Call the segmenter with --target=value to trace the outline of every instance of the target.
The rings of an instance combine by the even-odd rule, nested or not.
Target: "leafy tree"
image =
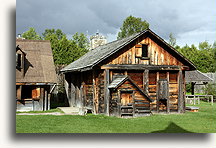
[[[121,39],[122,38],[127,37],[135,33],[137,33],[149,28],[149,24],[145,19],[144,21],[140,18],[134,17],[130,15],[131,16],[129,16],[125,19],[121,28],[120,27],[120,32],[118,34],[117,39]]]
[[[174,47],[175,47],[176,43],[176,38],[172,35],[174,34],[170,33],[169,38],[169,44]]]
[[[46,29],[42,34],[44,39],[46,40],[50,40],[53,53],[54,62],[56,65],[60,65],[69,64],[79,58],[87,52],[88,52],[89,43],[87,37],[82,33],[76,33],[71,40],[67,39],[65,32],[64,34],[60,29],[54,30],[56,29]]]
[[[78,46],[81,48],[86,49],[90,48],[89,47],[89,41],[86,35],[82,33],[79,34],[77,31],[73,36],[73,39],[74,41],[77,45]]]
[[[31,27],[30,27],[28,31],[24,32],[22,35],[23,38],[31,40],[41,40],[42,39],[41,36],[36,33],[35,28]]]

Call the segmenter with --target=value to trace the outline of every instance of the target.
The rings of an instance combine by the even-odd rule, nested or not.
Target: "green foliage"
[[[31,40],[41,40],[42,39],[40,35],[38,35],[33,27],[30,27],[28,31],[24,32],[22,35],[23,38]]]
[[[176,49],[187,58],[193,62],[199,71],[206,73],[207,72],[215,72],[215,62],[216,48],[215,43],[212,45],[210,45],[206,40],[205,42],[201,42],[199,45],[199,48],[192,44],[191,46],[186,45],[181,48],[178,45]]]
[[[170,33],[169,38],[169,44],[174,47],[175,47],[176,43],[176,39],[172,33]]]
[[[125,19],[121,28],[120,29],[120,33],[119,31],[117,39],[121,39],[122,38],[127,37],[135,33],[137,33],[149,28],[149,24],[145,19],[143,22],[141,18],[134,17],[130,15],[131,16],[129,16]]]
[[[204,89],[205,94],[210,95],[216,96],[216,88],[215,84],[208,84],[204,87],[203,91]]]
[[[191,83],[187,84],[186,85],[186,92],[192,92],[192,88]]]
[[[53,53],[53,57],[55,65],[64,65],[69,64],[79,58],[87,52],[88,52],[89,44],[88,38],[87,38],[85,34],[81,33],[77,33],[73,35],[73,39],[69,40],[69,38],[68,40],[66,34],[61,31],[63,30],[57,29],[44,29],[46,30],[42,33],[42,37],[36,33],[35,29],[31,27],[31,28],[22,35],[25,39],[40,40],[48,40],[51,42],[51,46]]]

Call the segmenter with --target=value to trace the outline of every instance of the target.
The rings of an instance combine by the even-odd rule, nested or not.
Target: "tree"
[[[40,40],[43,38],[41,36],[36,33],[35,28],[31,27],[30,27],[28,31],[24,32],[22,35],[23,38],[31,40]]]
[[[44,39],[46,40],[50,40],[51,44],[51,49],[52,47],[54,61],[55,65],[60,65],[69,64],[79,58],[87,52],[88,52],[89,43],[87,37],[82,33],[76,33],[71,40],[67,39],[67,38],[66,34],[61,31],[60,29],[54,30],[56,29],[46,29],[42,34]]]
[[[89,47],[89,41],[86,35],[82,33],[79,34],[77,31],[73,36],[73,39],[77,45],[78,46],[81,48],[86,49],[90,48]]]
[[[174,34],[170,33],[169,38],[169,44],[174,47],[176,46],[176,38],[172,35]]]
[[[135,33],[137,33],[149,28],[149,24],[145,19],[143,22],[141,18],[134,17],[130,15],[131,16],[129,16],[125,19],[121,28],[120,27],[120,32],[118,34],[117,39],[121,39],[122,38],[127,37]]]

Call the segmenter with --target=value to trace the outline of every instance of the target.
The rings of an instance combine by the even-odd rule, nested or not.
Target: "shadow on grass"
[[[158,131],[154,131],[151,133],[194,133],[189,131],[188,131],[175,124],[176,123],[172,122],[167,126],[168,127],[163,130]]]

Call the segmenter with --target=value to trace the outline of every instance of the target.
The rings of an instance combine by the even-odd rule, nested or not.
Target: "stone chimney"
[[[92,35],[90,38],[90,48],[93,49],[99,46],[103,45],[107,43],[107,41],[106,37],[100,34],[98,33],[100,32],[96,32],[96,35]]]

